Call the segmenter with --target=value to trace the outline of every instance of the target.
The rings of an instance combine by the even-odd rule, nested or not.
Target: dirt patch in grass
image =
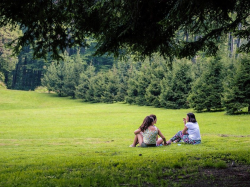
[[[217,136],[224,137],[250,137],[250,135],[232,135],[224,134],[220,134]]]
[[[224,168],[226,169],[205,168],[201,168],[198,173],[188,174],[183,176],[179,176],[175,181],[178,185],[188,187],[201,187],[199,186],[206,187],[214,186],[225,187],[249,187],[250,185],[250,166],[242,165],[237,165],[239,166]]]

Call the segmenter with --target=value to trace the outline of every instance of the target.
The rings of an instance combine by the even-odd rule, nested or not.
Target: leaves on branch
[[[68,47],[77,46],[87,46],[86,37],[92,36],[98,40],[97,50],[96,55],[102,55],[106,53],[112,53],[116,56],[122,56],[128,53],[133,53],[142,58],[149,56],[156,52],[160,52],[162,56],[171,58],[176,57],[180,58],[187,57],[192,58],[199,50],[206,51],[208,55],[215,55],[218,49],[218,39],[229,32],[233,35],[244,38],[249,38],[249,24],[250,0],[231,0],[227,1],[221,0],[137,0],[133,1],[117,0],[41,0],[37,1],[27,0],[18,1],[14,0],[1,0],[0,9],[0,28],[10,23],[14,26],[20,25],[24,33],[17,41],[15,52],[18,53],[21,47],[32,45],[35,57],[41,57],[46,58],[47,52],[52,52],[53,58],[57,59],[61,58],[59,54]],[[178,36],[178,32],[184,32],[190,35],[199,37],[198,41],[185,41]],[[246,43],[238,50],[241,52],[249,52],[250,43]],[[242,30],[237,30],[240,23],[243,25]]]

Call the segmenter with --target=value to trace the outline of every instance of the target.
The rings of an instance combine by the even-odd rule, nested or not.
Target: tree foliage
[[[21,33],[18,29],[12,30],[10,26],[11,25],[5,25],[5,26],[0,28],[0,81],[4,82],[10,89],[12,82],[12,78],[11,80],[12,75],[11,73],[15,68],[15,66],[18,61],[17,56],[12,56],[12,53],[13,49],[7,46],[8,43],[13,41],[18,37],[22,34]]]
[[[19,1],[13,0],[1,0],[0,9],[0,28],[9,24],[15,26],[20,25],[22,30],[24,30],[24,35],[19,38],[15,48],[16,52],[22,47],[28,45],[32,45],[36,57],[46,57],[47,52],[51,51],[54,58],[59,58],[59,51],[64,51],[67,47],[71,47],[75,45],[82,46],[87,46],[86,38],[93,35],[98,41],[98,45],[97,54],[113,53],[117,56],[130,52],[142,57],[149,56],[154,53],[157,52],[166,57],[188,57],[192,58],[200,50],[204,51],[208,54],[213,55],[218,51],[218,40],[229,32],[233,35],[242,38],[248,38],[250,34],[249,20],[250,0],[232,0],[228,1],[220,0],[151,0],[147,1],[141,0],[132,1],[118,0],[42,0],[38,1],[26,0]],[[250,40],[239,48],[239,51],[249,52],[250,48]],[[182,38],[178,37],[179,32],[184,32],[186,37]],[[194,40],[188,40],[188,36],[196,36]],[[242,30],[238,29],[239,24],[242,24]]]
[[[225,84],[225,88],[224,99],[223,101],[227,111],[227,113],[232,114],[245,107],[248,107],[248,112],[250,112],[250,60],[249,56],[244,55],[238,62],[236,66],[236,71],[231,79],[230,78],[229,84]]]
[[[64,60],[59,63],[52,63],[48,68],[42,80],[42,85],[47,87],[49,91],[53,91],[57,93],[58,93],[59,96],[70,96],[74,98],[75,98],[76,92],[76,88],[79,84],[80,80],[79,81],[80,75],[84,69],[84,65],[86,65],[81,61],[79,61],[78,54],[75,59],[71,57],[65,52],[64,55]]]
[[[232,64],[225,63],[229,58],[220,59],[220,57],[208,58],[201,57],[197,58],[197,63],[187,60],[184,61],[176,60],[172,67],[168,67],[166,61],[157,54],[153,57],[148,59],[144,62],[130,60],[126,62],[119,61],[108,71],[95,71],[95,67],[82,62],[77,62],[77,58],[65,56],[63,61],[58,64],[53,63],[48,67],[43,79],[43,85],[62,96],[69,96],[79,98],[89,102],[101,102],[110,103],[123,101],[130,104],[143,105],[176,109],[191,107],[199,112],[214,110],[220,110],[224,107],[226,107],[227,112],[231,114],[244,107],[249,107],[249,92],[249,73],[250,61],[249,56],[244,56],[233,61]]]
[[[192,77],[191,64],[187,62],[181,62],[179,61],[174,64],[173,69],[168,71],[167,74],[161,83],[161,89],[162,89],[160,97],[160,102],[162,107],[169,108],[176,108],[174,109],[183,108],[188,108],[187,98],[191,88]]]
[[[191,107],[195,109],[196,111],[200,112],[204,110],[210,111],[211,109],[215,109],[214,110],[223,108],[222,103],[223,85],[222,81],[223,81],[222,71],[223,67],[222,62],[221,62],[219,57],[215,58],[209,59],[207,63],[203,64],[203,70],[201,75],[194,82],[192,86],[192,89],[188,99],[189,102]]]

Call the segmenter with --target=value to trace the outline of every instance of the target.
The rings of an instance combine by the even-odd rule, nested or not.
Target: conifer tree
[[[175,61],[177,62],[173,65],[173,69],[167,72],[165,76],[161,82],[161,87],[160,102],[162,107],[175,109],[182,108],[188,108],[187,98],[191,88],[192,77],[191,62],[189,61],[185,61],[179,62],[181,61]]]
[[[87,66],[85,71],[84,71],[80,74],[79,83],[79,84],[76,89],[76,97],[84,100],[85,101],[93,101],[94,96],[93,94],[93,90],[90,89],[90,80],[96,75],[95,71],[95,67],[91,65],[90,65],[88,66]]]
[[[136,102],[136,98],[139,96],[138,89],[139,70],[141,68],[141,64],[138,62],[133,63],[132,61],[129,71],[131,73],[129,74],[128,83],[127,92],[127,96],[125,96],[125,101],[130,104],[137,104]]]
[[[63,96],[65,96],[62,91],[63,86],[64,82],[64,74],[65,68],[64,64],[65,62],[63,61],[58,64],[54,63],[53,65],[55,66],[56,73],[55,71],[53,78],[55,80],[54,83],[53,91],[57,93],[60,97]]]
[[[145,97],[148,105],[159,107],[161,106],[159,97],[161,93],[161,85],[160,83],[161,81],[164,77],[164,75],[167,70],[167,65],[166,60],[165,60],[161,57],[158,55],[155,55],[150,59],[151,63],[149,71],[150,69],[150,83],[146,89]]]
[[[83,69],[83,64],[79,63],[76,64],[75,60],[71,57],[65,52],[64,55],[64,60],[57,64],[58,63],[52,63],[48,68],[42,80],[42,84],[47,87],[49,91],[55,91],[60,96],[70,96],[74,98],[75,96],[75,92],[76,88],[79,83],[79,80],[80,74]]]
[[[244,107],[248,107],[248,112],[250,112],[250,57],[246,55],[245,55],[241,57],[236,66],[236,72],[231,80],[230,84],[229,85],[225,85],[225,91],[223,101],[224,105],[226,108],[228,114],[232,114],[240,110]]]
[[[157,107],[161,107],[160,106],[159,96],[161,92],[160,79],[156,78],[155,74],[154,76],[153,74],[151,77],[151,82],[147,88],[146,90],[145,97],[148,105]]]
[[[127,96],[128,85],[128,81],[130,76],[132,72],[131,63],[130,61],[125,62],[123,61],[118,61],[116,65],[115,63],[115,66],[118,72],[117,72],[119,80],[118,87],[118,89],[116,99],[118,101],[125,101],[125,97]]]
[[[103,72],[100,72],[90,79],[90,87],[89,92],[92,93],[93,93],[93,102],[102,102],[102,98],[105,90],[105,78],[103,74]]]
[[[138,94],[136,98],[135,99],[135,103],[138,105],[148,105],[148,104],[145,97],[146,91],[147,88],[150,83],[150,75],[146,72],[148,71],[141,71],[138,73],[137,86],[137,92]],[[145,66],[144,68],[150,68]]]
[[[132,89],[136,89],[135,90],[131,90],[136,94],[134,98],[134,103],[138,105],[148,105],[146,98],[145,99],[146,90],[150,83],[150,75],[151,77],[150,71],[151,65],[149,60],[146,60],[143,64],[139,64],[141,63],[139,61],[137,65],[140,65],[140,67],[139,72],[138,70],[134,79],[131,83],[132,83]],[[129,90],[128,91],[129,93]]]
[[[160,100],[161,107],[168,108],[174,108],[172,109],[176,108],[176,106],[173,100],[170,99],[173,98],[173,92],[171,84],[172,75],[172,71],[169,70],[165,75],[163,79],[162,79],[160,83],[161,87],[161,93],[159,97],[159,102]]]
[[[62,91],[63,95],[67,96],[71,96],[71,97],[75,98],[75,91],[77,75],[75,75],[74,70],[74,62],[72,58],[68,56],[64,55],[64,59],[62,76]]]
[[[205,64],[204,65],[202,73],[200,77],[196,79],[197,80],[193,83],[191,92],[188,98],[189,103],[191,107],[195,109],[196,111],[200,112],[204,110],[210,111],[212,109],[216,110],[217,109],[221,109],[222,107],[222,98],[223,88],[222,79],[223,81],[222,70],[223,66],[221,62],[219,57],[216,57],[211,59]]]
[[[76,88],[79,84],[79,80],[81,72],[84,70],[84,65],[87,63],[84,63],[80,57],[79,50],[76,55],[75,58],[71,58],[70,56],[65,56],[64,59],[64,70],[65,68],[64,74],[62,92],[66,95],[75,98],[76,93]]]
[[[116,67],[115,69],[114,67],[112,70],[110,70],[104,74],[104,92],[102,97],[102,101],[106,103],[112,103],[117,100],[116,99],[118,91],[119,85],[119,80]]]
[[[136,103],[135,99],[138,95],[137,84],[137,78],[138,78],[137,74],[133,73],[129,78],[128,80],[128,84],[127,95],[125,98],[125,101],[130,104],[134,104]]]
[[[52,62],[47,68],[46,72],[41,80],[42,85],[48,89],[50,93],[50,91],[55,91],[55,85],[57,84],[58,78],[57,74],[56,63]]]

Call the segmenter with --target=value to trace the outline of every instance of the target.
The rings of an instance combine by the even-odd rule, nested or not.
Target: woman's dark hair
[[[152,117],[155,121],[156,119],[156,115],[152,114],[149,116]]]
[[[142,126],[141,124],[140,128],[143,133],[146,129],[148,129],[149,126],[152,125],[153,120],[154,121],[153,117],[148,116],[147,115],[143,121]]]
[[[194,114],[192,113],[188,113],[187,116],[189,117],[189,121],[187,122],[192,122],[193,123],[197,122]]]

